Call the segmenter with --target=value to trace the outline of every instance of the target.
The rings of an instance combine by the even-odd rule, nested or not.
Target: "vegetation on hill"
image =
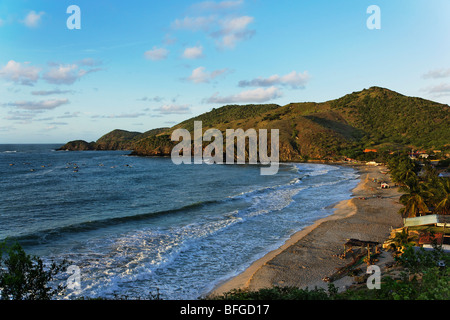
[[[176,144],[176,142],[172,142],[170,136],[165,134],[160,135],[150,135],[147,137],[139,140],[134,143],[133,148],[131,155],[154,156],[163,156],[170,155],[172,149]]]
[[[70,141],[63,146],[58,149],[59,150],[79,151],[98,150],[132,150],[136,142],[149,137],[154,136],[161,133],[169,128],[158,128],[147,131],[143,133],[137,132],[128,132],[130,131],[116,129],[106,134],[100,138],[95,142],[88,142],[81,140]]]
[[[260,116],[266,112],[280,108],[280,106],[275,104],[267,104],[255,105],[251,104],[249,105],[229,105],[219,108],[214,108],[210,111],[193,118],[184,121],[172,127],[170,131],[180,128],[186,129],[192,133],[194,129],[194,121],[202,121],[203,128],[210,128],[215,127],[219,124],[227,124],[239,120],[245,120]]]
[[[415,97],[408,97],[387,89],[375,87],[369,89],[347,95],[331,102],[331,109],[340,111],[350,124],[365,133],[361,138],[367,147],[374,145],[380,146],[384,144],[391,145],[397,144],[427,149],[434,148],[439,149],[450,142],[450,106]]]
[[[142,133],[138,132],[132,132],[121,130],[116,129],[97,140],[95,144],[97,150],[127,150],[131,149],[134,141]]]
[[[80,151],[84,151],[95,150],[95,142],[87,142],[83,140],[75,140],[67,143],[63,146],[58,149],[59,150],[63,150]]]
[[[226,129],[268,129],[278,129],[280,134],[280,161],[302,161],[310,159],[332,160],[347,157],[355,159],[364,160],[373,155],[364,153],[364,149],[375,149],[377,153],[415,149],[424,149],[429,151],[440,150],[442,155],[448,154],[450,149],[450,106],[419,98],[409,97],[384,88],[373,87],[358,92],[354,92],[337,99],[320,103],[307,102],[301,103],[293,103],[283,106],[272,104],[250,105],[227,105],[184,121],[171,128],[154,129],[142,134],[120,130],[114,130],[101,138],[91,147],[96,150],[114,149],[133,150],[133,155],[170,155],[170,149],[176,144],[169,139],[174,129],[183,128],[188,130],[193,134],[194,121],[202,121],[203,131],[213,127],[225,133]],[[73,145],[68,144],[60,149],[74,149]]]

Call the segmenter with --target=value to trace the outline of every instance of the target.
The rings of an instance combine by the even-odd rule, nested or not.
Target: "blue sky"
[[[282,105],[292,102],[325,101],[373,86],[385,87],[406,95],[417,96],[443,103],[450,104],[450,2],[446,0],[398,0],[394,1],[374,0],[311,1],[297,0],[154,1],[78,0],[1,0],[0,8],[0,143],[62,143],[77,139],[91,141],[116,128],[142,132],[155,128],[168,126],[226,104],[275,103]],[[81,12],[81,29],[68,30],[66,22],[71,15],[65,12],[70,5],[77,5]],[[381,29],[368,29],[366,22],[371,16],[366,9],[373,4],[380,8]]]

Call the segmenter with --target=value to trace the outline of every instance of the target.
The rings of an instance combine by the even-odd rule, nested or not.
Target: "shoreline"
[[[205,295],[209,297],[219,296],[234,289],[255,290],[276,286],[293,286],[303,288],[327,288],[328,283],[323,281],[323,277],[329,276],[341,267],[349,263],[332,256],[342,252],[345,241],[351,238],[356,238],[361,240],[383,242],[389,235],[391,227],[395,228],[401,225],[402,219],[397,212],[401,205],[397,202],[400,195],[396,188],[378,189],[377,184],[373,179],[382,180],[392,184],[389,175],[381,172],[386,170],[386,166],[375,166],[332,163],[336,165],[344,165],[353,167],[360,175],[360,180],[352,192],[352,197],[332,205],[334,212],[330,215],[316,221],[311,225],[293,234],[284,244],[255,261],[241,273],[218,284]],[[347,277],[334,282],[338,288],[344,289],[352,284],[352,279]]]

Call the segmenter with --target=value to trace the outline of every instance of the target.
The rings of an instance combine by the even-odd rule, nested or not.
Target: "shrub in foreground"
[[[6,243],[0,243],[0,300],[48,300],[63,291],[64,288],[62,284],[52,288],[50,284],[55,278],[65,267],[65,263],[59,264],[53,263],[46,269],[42,260],[38,257],[26,254],[22,247],[18,244],[7,245]]]

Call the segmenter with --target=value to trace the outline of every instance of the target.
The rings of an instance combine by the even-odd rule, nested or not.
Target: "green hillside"
[[[59,150],[81,151],[96,150],[98,151],[103,150],[132,150],[136,142],[142,139],[159,134],[170,128],[158,128],[147,131],[143,133],[137,132],[131,132],[124,130],[117,129],[110,132],[106,134],[100,138],[95,142],[88,142],[81,140],[70,141],[63,146],[58,149]]]
[[[446,150],[450,147],[450,106],[419,98],[409,97],[384,88],[374,87],[358,92],[354,92],[337,99],[321,103],[308,102],[300,103],[293,103],[283,106],[273,104],[257,105],[230,105],[215,109],[180,123],[171,128],[164,128],[142,134],[116,130],[99,139],[94,147],[98,150],[103,148],[118,149],[132,149],[134,155],[169,155],[172,147],[177,143],[170,141],[171,132],[178,128],[184,128],[193,133],[193,121],[202,121],[203,130],[210,128],[217,128],[223,132],[227,129],[279,129],[280,137],[280,161],[301,161],[307,159],[330,159],[344,157],[355,157],[363,153],[365,148],[376,149],[380,151],[409,149]]]
[[[96,145],[96,150],[124,150],[131,149],[135,138],[143,134],[139,132],[131,132],[123,130],[119,130],[117,129],[103,136],[97,140]]]

